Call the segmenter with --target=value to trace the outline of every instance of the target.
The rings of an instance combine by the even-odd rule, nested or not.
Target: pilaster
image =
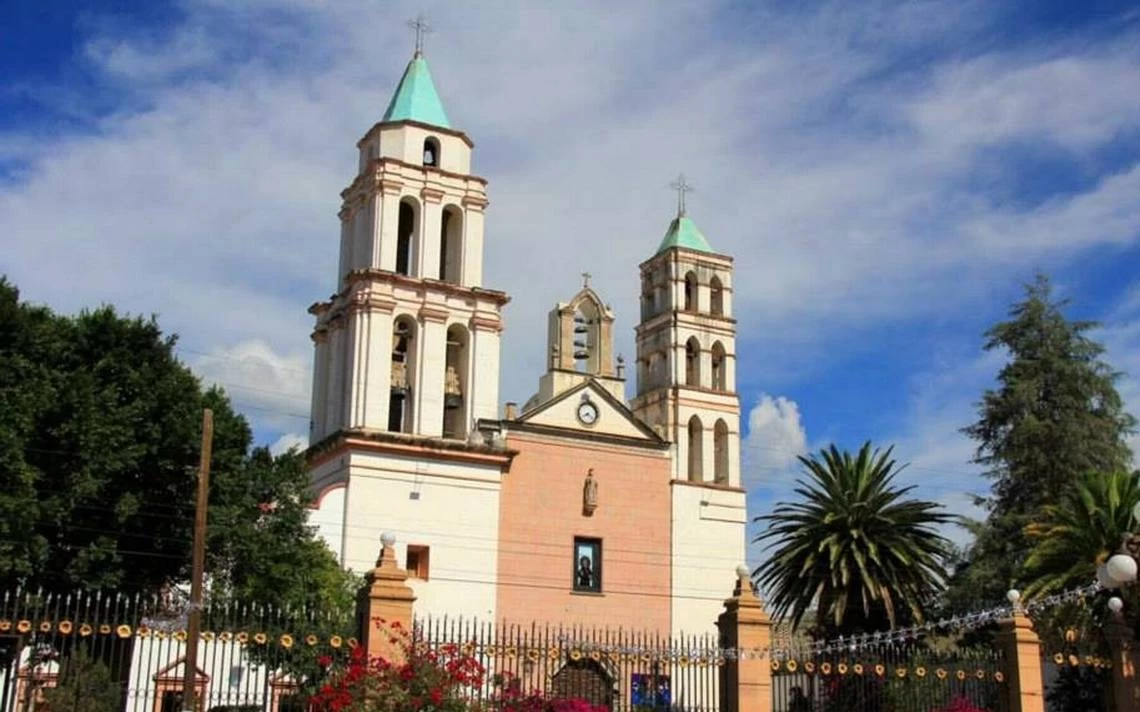
[[[443,191],[424,186],[420,193],[422,200],[422,216],[419,234],[419,243],[415,249],[418,267],[412,274],[425,279],[441,279],[439,267],[442,233],[441,228]]]
[[[720,691],[722,712],[772,712],[772,689],[771,668],[767,656],[755,652],[770,650],[772,624],[760,600],[755,594],[746,567],[738,578],[733,597],[724,602],[725,609],[717,621],[722,647],[744,651],[743,655],[730,657],[721,668]]]
[[[399,204],[403,184],[392,179],[384,178],[379,181],[381,216],[376,233],[376,239],[379,244],[379,268],[388,271],[395,271],[398,234],[398,226]]]
[[[482,287],[485,209],[488,203],[485,199],[474,196],[465,196],[461,202],[464,214],[463,227],[463,241],[462,254],[463,266],[461,278],[461,284],[470,287]]]
[[[1032,622],[1024,613],[1016,608],[1012,617],[1001,621],[997,641],[1004,654],[1004,660],[1008,671],[1006,688],[1009,699],[1006,708],[1007,712],[1045,712],[1040,640],[1033,628]]]
[[[421,325],[421,350],[418,354],[415,406],[414,410],[415,426],[414,432],[430,436],[441,436],[443,427],[444,383],[446,356],[446,323],[449,313],[442,307],[426,305],[420,309],[419,317]]]
[[[310,443],[315,443],[325,436],[325,413],[328,385],[328,363],[329,359],[328,336],[327,328],[321,327],[316,328],[311,337],[314,343],[313,385],[310,415]]]

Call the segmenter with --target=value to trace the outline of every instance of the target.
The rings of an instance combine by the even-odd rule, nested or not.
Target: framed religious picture
[[[601,581],[602,571],[601,548],[601,540],[595,538],[575,537],[573,550],[574,554],[573,565],[573,591],[598,593],[602,592]]]

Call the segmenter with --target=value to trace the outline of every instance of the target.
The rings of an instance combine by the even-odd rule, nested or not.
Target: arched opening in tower
[[[722,283],[719,278],[714,276],[710,282],[710,310],[713,315],[724,316],[724,292]]]
[[[415,203],[410,198],[404,198],[399,205],[396,258],[395,271],[399,274],[410,276],[413,262],[415,237],[417,230],[418,217]]]
[[[695,337],[690,337],[685,346],[685,384],[691,386],[701,386],[700,373],[700,346]]]
[[[729,484],[729,436],[728,427],[723,419],[718,419],[714,428],[714,482],[721,484]]]
[[[450,205],[443,209],[441,216],[441,234],[439,276],[442,281],[454,284],[460,284],[462,252],[462,214],[456,206]]]
[[[448,328],[446,336],[446,359],[444,390],[443,434],[444,438],[454,438],[461,439],[466,437],[468,424],[467,409],[467,375],[469,356],[469,334],[463,326],[456,324]]]
[[[411,432],[412,422],[412,396],[414,381],[415,337],[415,323],[410,318],[403,316],[395,320],[393,328],[390,385],[390,399],[388,417],[388,432]]]
[[[718,341],[713,344],[711,352],[711,373],[712,389],[722,391],[726,390],[725,367],[726,354],[723,345]]]
[[[441,164],[439,162],[440,156],[440,149],[438,141],[433,137],[429,137],[424,141],[423,150],[423,165],[431,167],[437,167]]]
[[[698,298],[698,284],[696,276],[693,272],[688,272],[684,278],[684,310],[691,312],[697,310]]]
[[[699,482],[703,480],[703,440],[704,432],[702,424],[698,416],[694,415],[690,418],[688,425],[687,449],[688,453],[688,481]]]
[[[597,373],[597,353],[599,320],[598,315],[592,313],[592,310],[584,309],[588,305],[584,305],[576,310],[573,317],[573,353],[575,370],[582,373]]]

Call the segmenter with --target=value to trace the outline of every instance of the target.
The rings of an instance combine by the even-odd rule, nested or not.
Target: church
[[[716,252],[685,211],[683,180],[678,208],[661,240],[646,239],[646,259],[635,269],[641,284],[634,363],[627,366],[613,351],[618,315],[589,284],[549,311],[544,368],[533,396],[523,404],[499,402],[500,346],[510,285],[483,285],[483,255],[489,181],[473,172],[473,140],[449,121],[421,48],[416,50],[379,121],[359,140],[357,173],[341,194],[339,263],[333,296],[309,308],[315,320],[309,463],[316,499],[313,522],[345,567],[362,573],[374,565],[382,533],[391,533],[417,599],[416,615],[460,617],[511,624],[633,628],[671,635],[711,632],[737,565],[745,562],[746,506],[740,471],[740,403],[736,391],[732,258]]]

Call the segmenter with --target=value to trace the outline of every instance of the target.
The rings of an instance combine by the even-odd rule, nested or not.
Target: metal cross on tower
[[[687,183],[683,173],[679,175],[677,180],[670,184],[670,187],[677,191],[678,197],[678,217],[685,216],[685,197],[686,193],[694,191],[694,187]]]
[[[423,50],[423,41],[426,34],[430,33],[432,29],[427,23],[422,14],[418,14],[415,19],[407,21],[408,26],[415,30],[416,35],[415,56],[418,57],[422,56]]]
[[[593,275],[588,272],[582,272],[581,275],[583,279],[583,284],[584,288],[589,288],[589,281]]]

